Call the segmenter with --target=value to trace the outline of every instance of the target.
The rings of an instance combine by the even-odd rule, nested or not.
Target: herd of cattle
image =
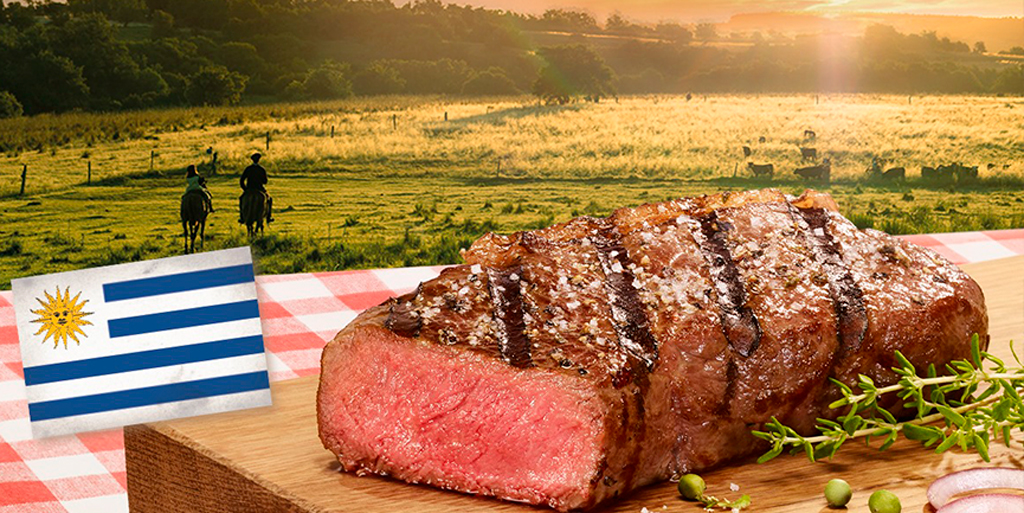
[[[979,175],[979,166],[966,166],[958,162],[945,165],[921,167],[921,180],[939,183],[966,183],[977,179]],[[829,182],[831,173],[831,159],[826,157],[819,162],[816,148],[808,147],[806,143],[815,140],[816,134],[808,129],[804,133],[804,144],[799,147],[802,161],[814,162],[814,165],[795,169],[793,173],[805,180]],[[901,182],[906,180],[906,167],[885,167],[885,160],[875,157],[864,173],[868,178],[887,182]],[[752,160],[753,150],[747,145],[742,148],[749,172],[755,177],[764,178],[773,178],[776,168],[773,163],[759,164]],[[988,169],[995,168],[994,164],[989,164]],[[759,141],[764,142],[765,137],[761,137]],[[1003,165],[1005,170],[1009,165]]]

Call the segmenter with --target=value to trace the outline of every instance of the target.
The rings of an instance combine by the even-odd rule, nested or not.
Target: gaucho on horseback
[[[185,253],[195,251],[195,240],[198,235],[200,241],[200,245],[202,249],[207,216],[214,211],[212,205],[211,196],[205,185],[205,179],[199,175],[194,165],[189,165],[186,172],[187,188],[181,199],[180,217],[182,222],[185,241]]]
[[[212,205],[212,196],[206,186],[206,179],[199,174],[195,165],[188,165],[186,173],[186,178],[187,186],[183,198],[190,193],[200,194],[203,198],[209,212],[211,213],[215,211]]]
[[[274,221],[271,214],[272,206],[272,199],[266,190],[265,186],[268,182],[267,173],[265,169],[259,163],[262,156],[260,153],[255,153],[251,156],[252,164],[245,168],[240,178],[239,186],[243,189],[243,193],[239,199],[239,206],[240,212],[239,223],[246,224],[256,220],[251,220],[245,219],[245,199],[247,195],[254,194],[261,194],[266,200],[265,218],[267,223]]]
[[[253,163],[244,170],[240,178],[239,185],[244,190],[239,199],[239,222],[246,226],[248,236],[252,238],[263,233],[265,219],[267,224],[274,220],[271,216],[271,199],[265,188],[268,181],[266,170],[259,163],[261,156],[258,152],[250,156]]]

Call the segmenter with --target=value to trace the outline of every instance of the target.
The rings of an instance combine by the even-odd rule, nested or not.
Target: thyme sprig
[[[980,350],[979,338],[976,333],[971,339],[972,360],[959,360],[947,365],[948,375],[938,376],[934,365],[929,365],[924,377],[919,376],[913,364],[898,351],[894,354],[899,366],[892,368],[901,379],[893,386],[877,387],[870,377],[860,374],[856,392],[841,382],[832,380],[841,390],[843,398],[829,404],[830,408],[849,408],[835,420],[817,419],[819,435],[804,437],[773,417],[763,431],[753,431],[754,435],[771,443],[771,449],[758,459],[759,463],[773,459],[787,449],[792,453],[804,451],[811,461],[833,457],[843,443],[850,439],[863,438],[867,444],[873,439],[882,439],[880,450],[888,449],[902,433],[905,438],[921,442],[926,447],[934,446],[937,454],[956,446],[963,451],[975,450],[986,462],[990,461],[988,450],[990,439],[1001,439],[1008,448],[1013,442],[1011,432],[1016,429],[1024,433],[1024,368],[1011,343],[1009,347],[1018,367],[1009,369],[998,357]],[[904,401],[904,406],[916,412],[914,419],[900,423],[894,415],[878,404],[879,398],[893,392]]]

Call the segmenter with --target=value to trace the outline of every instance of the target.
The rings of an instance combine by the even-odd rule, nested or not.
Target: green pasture
[[[733,96],[711,98],[647,97],[550,109],[520,98],[467,103],[436,98],[379,98],[372,102],[263,106],[108,115],[72,114],[73,122],[60,116],[16,121],[31,126],[38,149],[12,148],[0,160],[0,288],[15,277],[178,254],[184,247],[177,215],[185,165],[196,162],[209,175],[214,151],[218,156],[217,174],[209,177],[216,211],[208,220],[206,250],[252,243],[264,274],[451,263],[459,261],[459,250],[487,231],[507,232],[544,226],[580,215],[606,215],[616,208],[688,195],[774,186],[793,194],[808,186],[828,189],[855,223],[898,234],[1024,227],[1024,149],[1021,99],[970,97],[867,97]],[[277,220],[258,240],[247,241],[237,221],[238,175],[249,152],[264,151]],[[791,173],[800,163],[799,147],[812,145],[834,161],[832,185],[802,183]],[[978,180],[930,184],[919,177],[920,166],[958,161],[981,167]],[[908,168],[906,182],[884,183],[863,174],[873,155]],[[754,179],[744,170],[743,145],[752,147],[755,161],[776,164],[774,179]],[[19,195],[22,166],[27,166],[26,193]],[[814,129],[816,141],[803,141],[804,129]],[[69,127],[67,137],[61,138],[53,124]],[[0,120],[0,134],[15,129]],[[86,184],[89,161],[94,175]]]

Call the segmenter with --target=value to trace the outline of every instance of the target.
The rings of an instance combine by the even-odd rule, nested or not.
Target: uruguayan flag
[[[33,438],[39,438],[141,423],[270,405],[271,401],[251,254],[247,247],[227,250],[12,280],[14,301]]]

